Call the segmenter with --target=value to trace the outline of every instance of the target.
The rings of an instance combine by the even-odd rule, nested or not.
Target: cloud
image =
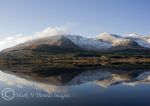
[[[49,27],[44,30],[39,32],[35,32],[35,34],[34,38],[44,37],[49,36],[61,35],[65,35],[69,33],[67,33],[68,31],[68,27],[64,27],[66,26],[62,27],[64,26],[60,27],[52,27],[54,28],[50,27]]]
[[[41,31],[37,32],[35,32],[31,35],[27,35],[19,34],[12,36],[8,36],[0,39],[0,51],[6,48],[8,48],[24,42],[27,41],[32,40],[38,38],[46,37],[48,36],[63,35],[69,34],[68,32],[69,28],[73,26],[75,24],[71,23],[67,23],[66,25],[57,27],[49,27]]]

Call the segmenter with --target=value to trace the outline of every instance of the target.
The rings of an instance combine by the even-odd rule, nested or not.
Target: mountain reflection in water
[[[115,67],[115,65],[111,65],[106,67],[99,66],[91,67],[90,65],[90,69],[88,66],[64,67],[55,67],[47,65],[40,66],[38,65],[9,65],[1,66],[0,69],[2,70],[0,73],[0,81],[3,81],[7,83],[7,84],[19,86],[24,85],[29,85],[36,86],[36,88],[42,89],[46,91],[47,92],[56,91],[54,90],[60,89],[61,90],[70,86],[78,85],[90,82],[92,82],[103,87],[107,87],[113,85],[118,84],[135,85],[141,83],[149,83],[150,81],[150,70],[148,69],[141,69],[143,68],[136,69],[136,65],[134,68],[133,66],[135,65],[128,65],[124,64],[123,66]]]
[[[145,104],[149,105],[150,103],[148,99],[150,97],[148,92],[150,87],[150,69],[149,64],[112,64],[105,66],[84,66],[80,65],[76,66],[72,64],[60,65],[59,64],[55,65],[34,65],[24,64],[17,65],[4,65],[0,66],[0,89],[7,88],[12,88],[18,92],[44,92],[48,94],[59,93],[70,93],[70,99],[61,100],[57,98],[50,99],[46,98],[42,98],[38,99],[34,98],[26,99],[17,98],[10,102],[5,101],[0,98],[0,105],[5,106],[12,106],[21,105],[23,102],[26,106],[27,103],[30,106],[41,106],[42,103],[46,106],[52,105],[53,106],[60,106],[58,105],[67,106],[84,106],[82,105],[89,106],[111,106],[109,105],[116,106],[132,106],[133,104],[137,106],[145,106]]]

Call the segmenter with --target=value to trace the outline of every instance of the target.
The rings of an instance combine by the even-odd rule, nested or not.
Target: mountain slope
[[[29,63],[46,62],[53,61],[54,55],[63,54],[64,57],[66,52],[67,53],[73,53],[86,51],[84,50],[75,44],[70,40],[67,38],[63,36],[52,36],[50,37],[46,37],[38,39],[35,39],[31,41],[28,41],[24,43],[17,45],[11,48],[8,48],[0,52],[0,63],[14,63],[12,64],[21,63]]]
[[[97,36],[96,39],[101,40],[107,41],[107,42],[111,43],[114,47],[117,46],[125,46],[132,45],[134,42],[130,39],[121,37],[121,36],[107,33],[105,32],[106,33],[102,33]]]
[[[12,52],[19,52],[23,54],[24,54],[25,51],[34,51],[38,52],[57,53],[68,53],[83,52],[88,51],[105,52],[123,50],[144,50],[144,51],[148,49],[149,51],[150,39],[149,41],[150,37],[125,37],[117,35],[105,33],[103,33],[94,38],[88,38],[80,36],[72,35],[64,35],[50,36],[42,38],[32,40],[15,46],[10,48],[8,48],[0,52],[4,54]]]
[[[146,37],[140,36],[136,37],[138,36],[133,36],[129,37],[125,37],[128,38],[134,41],[135,42],[137,42],[140,46],[148,48],[150,48],[150,37]]]
[[[76,36],[71,35],[67,36],[70,40],[80,47],[86,50],[99,51],[106,50],[112,47],[112,45],[111,44],[107,42],[94,39],[90,38],[80,37],[82,36]]]
[[[39,51],[37,50],[44,52],[54,52],[52,51],[57,52],[57,51],[60,52],[66,52],[73,51],[71,52],[78,51],[82,51],[82,48],[81,48],[75,44],[70,40],[67,38],[63,36],[53,36],[49,37],[46,37],[38,39],[32,40],[33,41],[28,41],[24,43],[14,46],[16,47],[8,48],[2,51],[3,52],[9,52],[21,50],[35,50]]]

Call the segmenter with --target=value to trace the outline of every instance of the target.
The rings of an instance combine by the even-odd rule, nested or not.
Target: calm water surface
[[[40,105],[47,106],[86,106],[150,106],[150,73],[149,69],[135,69],[131,70],[123,69],[110,68],[84,69],[79,70],[79,68],[66,70],[61,68],[61,72],[57,71],[55,71],[56,69],[45,67],[40,68],[34,67],[24,67],[19,66],[15,67],[5,67],[1,68],[0,75],[0,106],[20,106],[18,105],[27,106],[42,106]]]

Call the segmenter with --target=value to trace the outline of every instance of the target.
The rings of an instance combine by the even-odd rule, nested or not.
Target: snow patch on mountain
[[[97,51],[101,50],[105,50],[113,46],[111,44],[107,42],[94,39],[90,38],[87,38],[79,36],[71,35],[69,35],[65,37],[69,38],[73,43],[74,43],[80,47],[87,50],[97,50],[95,51],[99,50]]]
[[[150,48],[150,42],[149,42],[146,40],[139,38],[141,39],[137,38],[133,40],[139,44],[139,45],[143,47]]]
[[[110,34],[106,32],[102,33],[97,36],[96,35],[96,39],[102,40],[112,43],[113,46],[124,46],[128,45],[131,41],[130,39],[125,38],[118,35]]]

